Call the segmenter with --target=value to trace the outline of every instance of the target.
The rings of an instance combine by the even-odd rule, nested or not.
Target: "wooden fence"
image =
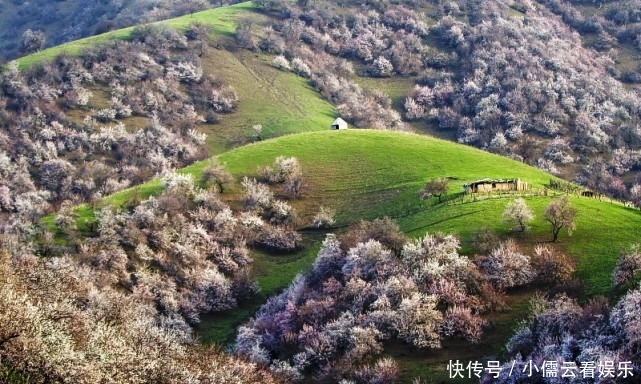
[[[589,196],[581,195],[581,188],[575,188],[564,190],[549,188],[532,188],[525,191],[501,191],[470,193],[461,192],[442,196],[440,204],[435,197],[417,204],[410,204],[395,211],[390,213],[389,218],[400,218],[431,210],[443,205],[447,206],[468,204],[480,201],[502,199],[509,199],[535,197],[545,196],[554,197],[559,197],[565,195],[572,195],[580,198],[595,199],[630,208],[634,208],[632,203],[607,197],[601,194],[596,194]]]

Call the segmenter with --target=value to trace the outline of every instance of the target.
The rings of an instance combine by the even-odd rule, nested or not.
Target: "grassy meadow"
[[[405,232],[412,237],[421,237],[427,232],[442,231],[459,235],[463,245],[462,252],[472,256],[471,237],[474,231],[484,227],[492,229],[501,238],[513,237],[529,252],[537,243],[551,241],[548,223],[542,219],[545,206],[552,200],[554,193],[524,197],[537,216],[529,233],[512,235],[500,218],[505,206],[513,197],[509,194],[496,198],[475,201],[454,199],[445,204],[437,204],[435,199],[422,203],[417,195],[425,180],[436,177],[450,177],[450,195],[461,194],[463,183],[486,177],[493,178],[519,177],[541,191],[549,181],[550,175],[521,163],[465,146],[437,139],[412,134],[365,130],[327,131],[304,133],[254,143],[221,154],[218,158],[235,177],[236,181],[224,195],[231,205],[239,205],[241,190],[238,182],[245,176],[256,177],[260,167],[271,164],[278,155],[296,156],[302,164],[307,182],[304,198],[292,202],[299,215],[301,228],[305,227],[322,204],[337,211],[337,231],[358,220],[387,216],[394,218]],[[586,297],[598,294],[610,295],[611,289],[610,276],[619,253],[619,246],[630,244],[641,236],[641,213],[616,203],[572,196],[570,201],[578,209],[577,228],[572,236],[562,233],[557,246],[577,259],[577,275],[586,285]],[[272,255],[254,251],[255,275],[262,292],[255,300],[227,313],[204,316],[198,332],[201,340],[226,345],[234,340],[236,327],[250,317],[265,299],[285,288],[296,274],[307,269],[313,261],[324,234],[305,231],[306,247],[300,251],[290,255]],[[445,342],[443,350],[430,352],[412,351],[402,345],[393,345],[385,351],[399,360],[406,379],[418,375],[442,380],[447,378],[444,368],[450,358],[477,359],[490,353],[500,353],[518,321],[526,317],[528,309],[527,300],[536,290],[528,289],[509,293],[510,310],[490,315],[494,327],[478,345],[466,347],[459,342]],[[108,197],[98,205],[126,206],[130,202],[161,192],[160,181],[156,180]],[[179,171],[192,174],[197,181],[208,162],[203,161]],[[92,220],[93,214],[91,207],[81,206],[77,211],[81,225]]]
[[[537,169],[518,162],[472,148],[441,140],[412,134],[365,130],[328,131],[297,134],[251,144],[224,153],[217,157],[237,179],[226,198],[233,203],[239,201],[241,192],[239,182],[244,176],[257,177],[260,167],[271,164],[278,155],[297,157],[303,166],[306,182],[304,197],[291,203],[299,212],[300,227],[305,227],[322,204],[336,211],[337,227],[344,227],[358,220],[389,216],[397,220],[404,231],[413,236],[422,236],[425,232],[441,231],[458,234],[467,246],[474,230],[487,227],[507,236],[508,226],[501,222],[501,215],[511,195],[496,199],[460,202],[456,199],[447,204],[436,204],[436,198],[423,203],[416,195],[426,180],[437,177],[450,178],[449,194],[461,194],[463,183],[483,178],[501,178],[518,177],[531,184],[534,189],[543,189],[552,177]],[[606,294],[610,287],[609,276],[620,250],[611,244],[630,244],[641,235],[641,213],[616,203],[583,197],[571,196],[571,201],[578,210],[577,228],[572,237],[562,233],[559,245],[579,259],[578,275],[586,282],[589,294]],[[162,188],[158,179],[108,196],[93,207],[82,205],[77,208],[78,224],[82,230],[93,219],[93,209],[106,205],[117,207],[160,193]],[[542,218],[544,208],[552,200],[551,196],[526,196],[526,201],[534,209],[537,219],[532,225],[532,231],[519,239],[527,245],[551,240],[548,225]],[[178,172],[192,174],[197,181],[208,163],[207,159],[184,168]],[[53,226],[54,217],[49,215],[44,221]]]

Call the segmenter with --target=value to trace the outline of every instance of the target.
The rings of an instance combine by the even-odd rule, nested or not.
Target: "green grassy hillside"
[[[261,138],[269,138],[293,133],[326,130],[335,118],[337,113],[335,107],[323,99],[319,93],[313,89],[307,80],[292,73],[279,70],[271,65],[272,57],[243,50],[232,52],[222,49],[211,49],[203,59],[204,71],[214,77],[219,77],[234,87],[240,100],[238,108],[233,114],[225,116],[220,124],[201,126],[201,130],[208,134],[208,147],[212,153],[216,154],[249,142],[255,141],[253,125],[259,124],[263,126]]]
[[[462,194],[462,184],[482,178],[521,178],[542,193],[524,197],[537,215],[530,232],[516,238],[527,251],[538,243],[550,240],[549,226],[542,218],[545,206],[555,197],[554,193],[542,194],[552,176],[525,164],[455,143],[419,135],[365,130],[328,131],[328,126],[336,115],[335,107],[323,100],[304,78],[273,68],[270,56],[248,51],[212,48],[201,58],[205,72],[233,86],[239,95],[240,105],[235,113],[224,117],[220,124],[200,126],[208,136],[208,147],[237,179],[224,197],[233,205],[238,205],[240,198],[240,180],[245,176],[256,177],[260,167],[271,164],[278,155],[298,157],[303,167],[307,184],[303,198],[292,202],[299,215],[301,229],[306,227],[321,205],[333,208],[337,214],[336,232],[359,220],[388,216],[394,218],[408,235],[418,238],[428,232],[442,231],[460,236],[465,254],[472,254],[471,235],[484,226],[493,230],[501,237],[507,238],[510,230],[500,219],[505,206],[514,196],[495,196],[491,199],[458,199]],[[611,293],[610,276],[621,247],[637,241],[641,234],[641,212],[610,202],[571,196],[572,203],[578,210],[577,229],[571,238],[563,232],[558,246],[577,259],[577,275],[586,285],[586,296]],[[295,254],[278,256],[254,251],[255,276],[262,290],[259,297],[235,310],[213,316],[204,316],[200,331],[204,342],[224,343],[233,339],[237,325],[245,321],[271,295],[286,287],[297,273],[309,267],[315,258],[323,233],[305,234],[305,249]],[[443,380],[446,359],[477,359],[488,352],[500,350],[518,317],[526,311],[525,302],[531,291],[511,293],[509,301],[513,311],[493,317],[496,327],[480,345],[473,348],[455,342],[442,352],[407,356],[406,346],[392,346],[387,351],[399,360],[407,377],[433,375]],[[248,17],[260,22],[266,17],[255,12],[250,2],[180,17],[164,23],[182,31],[195,21],[211,26],[213,38],[232,36],[238,19]],[[81,235],[94,219],[94,210],[106,205],[120,207],[161,192],[159,180],[152,181],[107,197],[93,206],[83,205],[76,209]],[[30,66],[64,53],[76,56],[89,47],[129,38],[132,28],[84,39],[37,53],[18,60],[22,67]],[[414,79],[393,78],[385,80],[358,78],[359,83],[386,91],[399,109]],[[445,177],[450,179],[449,196],[457,197],[444,204],[419,201],[417,193],[427,179]],[[181,170],[198,178],[208,162],[204,160]],[[283,136],[275,139],[256,141],[251,127],[256,124],[263,125],[262,139]],[[55,229],[54,216],[43,220],[51,229]],[[415,125],[418,130],[429,131],[429,126]],[[105,102],[97,98],[90,103]]]
[[[321,204],[336,209],[339,228],[361,219],[389,216],[398,221],[403,231],[414,237],[421,237],[427,232],[441,231],[458,234],[462,240],[464,253],[471,253],[470,238],[472,233],[483,227],[491,228],[504,238],[508,236],[508,227],[500,221],[505,206],[514,196],[509,195],[487,200],[455,199],[446,204],[422,203],[416,195],[425,180],[435,177],[450,177],[450,195],[461,194],[463,183],[486,177],[494,178],[519,177],[541,191],[549,181],[550,175],[521,163],[462,145],[419,135],[365,130],[328,131],[303,133],[255,143],[226,152],[217,158],[235,175],[236,183],[226,193],[226,198],[234,205],[240,200],[239,180],[244,176],[257,176],[259,167],[273,163],[275,156],[296,156],[302,164],[307,182],[306,191],[302,199],[293,202],[301,218],[300,226],[304,228]],[[577,276],[586,283],[587,295],[608,294],[611,290],[610,276],[621,246],[637,241],[641,232],[641,213],[618,204],[582,197],[571,197],[572,204],[578,209],[577,229],[572,237],[562,234],[558,246],[576,258],[578,263]],[[227,313],[204,317],[200,327],[202,339],[207,342],[223,343],[233,341],[236,327],[250,317],[266,297],[286,287],[296,273],[309,267],[314,260],[322,234],[306,235],[306,248],[297,254],[283,256],[255,253],[255,274],[262,289],[261,296],[255,301]],[[527,313],[526,299],[533,293],[529,291],[510,293],[509,300],[512,311],[493,315],[494,328],[480,344],[469,349],[456,343],[446,345],[446,349],[437,353],[420,354],[407,359],[407,350],[399,346],[386,350],[400,361],[406,377],[433,375],[442,379],[447,379],[443,370],[448,359],[477,359],[491,351],[498,352],[511,334],[514,324]],[[530,196],[525,198],[537,215],[531,232],[516,238],[525,249],[531,249],[536,243],[549,241],[551,237],[547,223],[542,220],[543,210],[553,197],[551,190],[547,196]],[[121,206],[135,198],[143,198],[161,191],[160,183],[156,180],[138,187],[110,196],[100,203]],[[198,177],[208,162],[200,162],[180,171]],[[91,207],[82,206],[78,211],[82,220],[92,220],[93,214]]]
[[[321,204],[333,208],[337,213],[337,226],[345,226],[358,220],[389,216],[398,220],[403,230],[414,236],[421,236],[427,231],[442,231],[459,234],[466,246],[473,231],[486,226],[506,236],[509,228],[499,220],[504,207],[512,197],[474,201],[467,199],[463,202],[456,199],[447,204],[424,203],[418,199],[417,193],[427,179],[438,177],[450,177],[450,194],[462,193],[462,183],[482,178],[497,178],[518,177],[530,183],[534,189],[543,189],[550,179],[550,175],[525,164],[465,146],[419,135],[366,130],[327,131],[299,134],[251,144],[222,154],[218,158],[239,181],[244,176],[257,176],[260,167],[271,164],[278,155],[298,157],[303,167],[307,183],[303,199],[293,202],[301,219],[301,226],[305,226]],[[573,236],[563,235],[559,245],[579,259],[579,276],[585,280],[589,294],[606,293],[610,290],[610,275],[619,251],[618,247],[637,241],[641,232],[641,215],[638,211],[609,202],[582,197],[571,196],[571,201],[579,210],[577,229]],[[537,218],[531,233],[520,239],[525,245],[550,240],[548,225],[542,219],[543,210],[553,197],[549,196],[529,196],[525,198],[535,211]],[[160,191],[160,183],[155,180],[138,187],[126,190],[106,198],[101,204],[121,206],[134,197],[144,198]],[[180,171],[193,174],[197,178],[208,163],[204,160]],[[78,211],[82,220],[91,220],[93,215],[91,207],[81,206]],[[228,197],[233,201],[239,198],[240,186],[236,183]]]
[[[153,24],[163,24],[178,30],[186,30],[191,23],[198,22],[207,25],[212,29],[212,37],[223,35],[232,35],[235,30],[236,25],[235,21],[246,12],[255,9],[250,1],[230,6],[222,7],[195,13],[172,19],[155,23]],[[78,55],[87,49],[99,44],[104,44],[111,43],[117,40],[125,40],[129,38],[134,27],[129,27],[82,39],[46,49],[24,57],[17,60],[22,68],[47,60],[51,60],[61,54],[74,55]]]
[[[485,226],[505,234],[509,228],[499,220],[509,197],[459,204],[426,206],[422,209],[417,194],[425,180],[436,177],[450,177],[450,193],[461,192],[463,183],[482,178],[518,177],[530,183],[533,188],[543,188],[549,181],[551,176],[537,169],[518,162],[472,148],[445,141],[417,135],[363,130],[330,131],[291,136],[248,146],[223,154],[220,158],[234,175],[252,175],[260,165],[269,164],[277,155],[296,156],[302,162],[308,182],[308,192],[298,206],[304,217],[309,217],[321,204],[335,208],[339,224],[347,224],[362,218],[373,218],[388,215],[397,219],[405,232],[419,237],[427,231],[442,231],[459,234],[466,243],[473,231]],[[570,197],[579,212],[577,229],[572,237],[564,236],[559,244],[579,259],[578,274],[586,282],[589,293],[607,293],[610,288],[610,275],[620,248],[612,244],[624,245],[637,241],[641,232],[641,213],[617,204],[588,198]],[[526,244],[549,240],[548,225],[542,219],[544,209],[552,196],[533,196],[525,198],[535,211],[537,218],[531,234],[522,239]]]
[[[199,129],[208,135],[208,148],[213,155],[255,140],[252,126],[258,124],[263,126],[262,138],[269,138],[285,134],[326,129],[336,116],[336,108],[326,101],[309,84],[308,80],[291,73],[279,70],[271,65],[271,56],[240,49],[211,48],[205,52],[201,59],[204,73],[234,87],[240,100],[239,108],[234,114],[225,115],[219,124],[202,124]],[[223,39],[225,46],[233,46],[232,39],[238,20],[250,19],[257,24],[266,24],[267,18],[256,11],[251,2],[244,3],[217,8],[156,23],[181,31],[187,30],[192,23],[201,23],[211,27],[211,40]],[[125,28],[50,48],[19,59],[18,63],[23,68],[33,66],[62,54],[79,55],[88,48],[103,44],[111,44],[115,41],[129,39],[134,28]],[[94,87],[90,89],[94,95],[89,102],[88,108],[72,110],[67,113],[74,121],[81,123],[92,108],[98,109],[109,107],[109,91]],[[147,123],[147,118],[140,116],[134,116],[120,120],[130,129],[143,128]]]
[[[308,189],[303,204],[306,211],[322,204],[331,206],[337,210],[339,224],[347,224],[361,218],[372,218],[388,215],[398,216],[418,205],[417,192],[428,178],[447,177],[451,179],[450,192],[461,192],[463,183],[486,177],[494,178],[515,176],[526,179],[536,187],[540,187],[549,182],[549,175],[521,163],[472,148],[441,140],[418,135],[366,130],[347,130],[343,131],[329,131],[285,137],[279,140],[253,144],[222,155],[219,160],[228,164],[229,171],[237,175],[255,175],[257,166],[271,163],[277,155],[296,156],[302,163],[307,175]]]
[[[501,214],[513,196],[475,201],[468,199],[460,203],[453,200],[449,204],[421,203],[416,194],[426,179],[437,177],[450,177],[450,194],[460,194],[463,183],[482,178],[518,177],[530,183],[534,189],[543,189],[550,179],[550,175],[521,163],[464,146],[441,140],[417,135],[364,130],[348,130],[300,134],[254,144],[225,153],[219,157],[236,177],[256,175],[258,167],[270,163],[277,155],[294,156],[301,160],[308,183],[304,199],[294,203],[306,223],[321,204],[335,208],[339,225],[346,225],[362,218],[390,216],[398,221],[402,230],[413,237],[421,237],[427,232],[443,231],[460,235],[463,245],[463,253],[471,253],[471,233],[483,227],[492,228],[501,238],[509,237],[509,227],[501,222]],[[621,246],[637,241],[641,232],[641,212],[616,204],[583,197],[571,197],[572,204],[578,209],[577,229],[571,238],[564,234],[557,245],[577,259],[577,276],[586,284],[586,296],[611,293],[611,275]],[[510,336],[516,323],[528,314],[527,300],[533,293],[532,288],[509,293],[508,300],[510,310],[489,316],[495,328],[487,333],[480,344],[471,346],[463,342],[446,342],[443,350],[435,352],[410,352],[405,345],[390,345],[385,352],[400,362],[404,382],[410,382],[413,377],[431,378],[432,382],[449,381],[445,367],[449,359],[477,360],[490,353],[499,353]],[[530,251],[536,243],[551,241],[549,226],[542,218],[545,206],[552,200],[554,193],[549,190],[547,195],[525,197],[537,216],[531,232],[516,238],[523,248]],[[283,279],[282,265],[268,273],[259,275],[261,285],[276,275]],[[220,321],[212,321],[214,333],[212,339],[221,334]],[[307,253],[299,258],[299,263],[312,260]],[[261,257],[257,265],[264,265]]]

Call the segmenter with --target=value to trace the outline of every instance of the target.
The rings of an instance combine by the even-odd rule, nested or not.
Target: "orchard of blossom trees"
[[[505,306],[504,292],[536,282],[554,289],[533,300],[533,313],[509,341],[506,352],[521,366],[527,361],[639,361],[641,357],[641,245],[625,248],[613,274],[617,299],[595,298],[582,306],[570,296],[575,268],[573,259],[549,243],[525,251],[511,240],[501,242],[487,229],[473,235],[477,256],[466,257],[456,236],[434,233],[410,241],[390,218],[355,223],[341,235],[328,234],[310,271],[297,277],[285,291],[269,299],[238,332],[234,357],[200,344],[192,328],[204,313],[226,312],[255,297],[258,287],[252,273],[251,248],[274,253],[294,252],[302,246],[295,200],[306,196],[305,170],[295,157],[279,156],[255,174],[238,180],[213,160],[196,181],[191,174],[173,171],[208,155],[200,123],[215,123],[238,107],[239,99],[230,83],[205,75],[200,60],[210,30],[196,23],[184,34],[154,25],[134,28],[130,40],[94,48],[77,57],[62,56],[24,70],[10,62],[0,78],[0,382],[20,377],[39,382],[95,383],[100,382],[270,383],[285,382],[394,383],[399,376],[399,364],[382,354],[389,343],[401,343],[411,350],[433,350],[452,338],[476,344],[489,324],[486,315]],[[521,1],[368,1],[315,1],[255,0],[270,21],[266,27],[245,19],[239,23],[233,41],[240,47],[272,54],[272,65],[305,78],[355,126],[408,131],[408,122],[454,135],[461,141],[559,173],[567,166],[577,170],[577,180],[595,190],[641,204],[641,178],[630,173],[641,170],[641,104],[634,88],[626,89],[617,79],[635,83],[635,73],[618,74],[612,59],[617,44],[638,44],[640,13],[605,0],[602,16],[585,17],[568,3],[555,0]],[[401,114],[383,92],[359,86],[354,77],[413,77]],[[548,221],[555,241],[562,230],[573,231],[576,212],[565,198],[551,202],[541,218]],[[121,208],[98,204],[102,197],[157,176],[163,191],[143,200],[135,189]],[[524,232],[535,217],[521,198],[509,204],[503,216],[514,230]],[[202,1],[152,1],[159,6],[138,16],[154,18],[182,9],[196,10],[208,5]],[[336,224],[335,212],[322,205],[309,226],[328,230]],[[448,179],[433,179],[421,190],[422,198],[443,198]],[[42,49],[43,34],[33,31],[24,35],[24,49]],[[599,35],[587,50],[575,30]],[[254,125],[255,139],[261,140],[262,125]],[[486,382],[510,382],[510,378],[484,378]],[[228,190],[238,192],[238,199],[226,200]],[[53,221],[41,222],[42,215],[54,212]]]
[[[379,219],[373,222],[360,222],[340,237],[330,234],[326,238],[311,271],[304,275],[299,275],[285,292],[268,300],[251,320],[239,329],[236,352],[254,362],[269,368],[275,375],[289,382],[297,382],[309,376],[320,382],[393,383],[399,375],[398,366],[389,358],[377,358],[388,341],[397,340],[417,349],[439,349],[444,338],[461,338],[473,343],[479,341],[485,325],[482,315],[503,306],[502,294],[505,290],[531,283],[540,275],[545,280],[552,270],[558,270],[559,281],[568,281],[574,269],[569,260],[549,246],[542,246],[533,257],[525,255],[513,241],[501,244],[485,256],[479,256],[473,261],[459,254],[460,244],[455,236],[436,233],[414,241],[408,240],[390,219]]]
[[[200,314],[225,311],[254,296],[258,288],[252,277],[249,245],[287,252],[300,246],[300,235],[293,231],[295,212],[286,202],[277,200],[267,186],[252,179],[244,179],[246,209],[235,212],[224,202],[214,179],[225,174],[215,161],[204,173],[211,176],[196,184],[191,175],[171,172],[161,177],[162,193],[121,210],[105,207],[96,212],[96,220],[80,233],[72,205],[63,205],[55,220],[60,236],[66,240],[66,246],[60,246],[52,233],[46,231],[35,237],[26,237],[24,233],[5,233],[0,236],[0,361],[21,375],[40,381],[83,382],[194,382],[273,383],[275,379],[256,364],[222,356],[218,350],[200,345],[190,326],[200,322]],[[296,158],[279,157],[275,163],[283,166],[273,176],[283,172],[283,183],[292,178],[292,172],[303,173]],[[36,257],[35,250],[47,256]],[[4,372],[0,364],[0,382]]]
[[[595,37],[590,46],[596,50],[610,54],[616,58],[618,54],[617,50],[624,46],[631,47],[637,51],[641,51],[641,42],[640,38],[641,26],[641,4],[638,0],[624,1],[605,0],[592,3],[599,11],[585,12],[573,5],[582,5],[583,1],[579,0],[566,1],[554,0],[537,0],[540,4],[545,4],[550,10],[562,17],[563,21],[581,33]],[[622,81],[630,83],[641,83],[641,68],[637,67],[615,73]]]
[[[148,180],[155,175],[190,163],[206,156],[205,135],[198,131],[198,124],[207,121],[216,121],[219,114],[232,112],[238,101],[233,88],[203,74],[198,57],[193,54],[190,41],[182,34],[156,25],[134,29],[131,41],[92,49],[77,58],[62,56],[27,70],[19,69],[17,63],[10,63],[0,79],[0,211],[5,220],[2,230],[23,229],[35,217],[66,201],[72,204],[91,201],[125,188]],[[130,127],[128,117],[137,117],[137,126],[144,117],[143,127]]]
[[[561,365],[577,366],[575,373],[577,379],[571,382],[584,383],[636,383],[641,375],[641,314],[641,287],[629,290],[612,308],[606,298],[597,296],[581,307],[575,300],[563,294],[550,297],[537,296],[531,301],[532,313],[527,322],[517,330],[507,344],[507,352],[514,361],[505,365],[500,376],[486,375],[481,383],[500,383],[529,382],[554,383],[559,382],[554,378],[544,378],[541,370],[528,377],[527,363],[532,362],[540,365],[545,361],[554,361]],[[594,378],[581,378],[578,369],[586,362],[595,364]],[[618,376],[621,365],[629,367],[629,372],[625,376]],[[605,362],[610,362],[617,370],[611,377]],[[508,377],[510,370],[515,374]]]
[[[426,126],[448,137],[456,136],[458,141],[517,159],[553,173],[563,174],[599,192],[623,199],[632,199],[632,186],[641,183],[627,177],[641,170],[641,133],[638,128],[641,112],[638,91],[626,88],[619,80],[610,51],[601,53],[584,46],[574,24],[605,31],[601,24],[613,26],[638,25],[637,15],[615,2],[608,5],[607,17],[615,21],[607,22],[604,17],[570,23],[566,14],[581,17],[579,12],[561,11],[572,6],[558,0],[523,1],[516,12],[512,1],[475,1],[441,2],[425,0],[399,3],[382,1],[366,7],[355,1],[321,1],[292,3],[276,0],[254,2],[277,18],[259,40],[245,46],[275,54],[274,65],[310,78],[312,83],[327,98],[338,105],[340,114],[356,126],[389,129],[407,129],[388,97],[376,90],[363,89],[348,79],[354,75],[379,77],[396,76],[415,76],[416,86],[408,91],[402,114],[406,121],[416,121],[419,127]],[[638,34],[609,31],[620,39],[636,39]]]
[[[217,349],[200,345],[191,330],[179,316],[160,305],[162,295],[173,282],[151,277],[156,283],[146,282],[131,292],[118,286],[104,285],[105,271],[71,257],[43,259],[26,252],[14,256],[2,251],[0,255],[0,370],[0,382],[14,382],[21,377],[30,382],[91,383],[109,382],[132,383],[166,382],[235,383],[278,383],[271,375],[255,365],[221,354]]]
[[[446,71],[440,71],[438,76],[428,74],[415,88],[406,103],[407,118],[426,119],[442,130],[456,130],[459,142],[474,145],[536,165],[547,171],[556,172],[566,164],[580,163],[586,171],[575,176],[577,180],[601,192],[615,194],[613,185],[620,181],[619,177],[629,171],[639,171],[641,157],[638,147],[641,142],[637,126],[641,111],[637,93],[627,89],[610,75],[614,63],[609,58],[584,48],[578,34],[541,6],[530,4],[524,17],[508,17],[508,7],[501,2],[467,2],[465,8],[469,21],[461,21],[453,15],[443,15],[431,31],[444,45],[448,45],[457,58]]]
[[[264,31],[260,40],[251,42],[243,41],[243,46],[278,55],[274,60],[273,65],[283,70],[290,70],[299,75],[310,79],[313,86],[317,88],[323,96],[338,106],[338,113],[357,127],[398,130],[407,130],[400,114],[392,108],[390,98],[379,91],[361,87],[350,79],[354,71],[352,64],[344,59],[334,57],[341,52],[350,53],[342,56],[351,57],[365,56],[374,60],[368,47],[372,44],[383,45],[376,40],[382,35],[372,35],[370,31],[355,25],[346,25],[344,19],[333,35],[317,28],[326,23],[325,17],[332,17],[332,13],[320,13],[314,8],[302,13],[294,6],[283,1],[259,2],[262,8],[277,17],[272,25]],[[390,63],[382,57],[371,70],[379,76],[391,76]],[[361,31],[365,34],[362,38],[362,48],[358,42],[348,47],[347,43],[352,44],[351,37],[353,31]],[[243,28],[239,28],[237,36],[251,36],[243,32]],[[280,21],[279,16],[285,16]],[[336,41],[341,38],[341,42]]]
[[[54,254],[64,252],[73,254],[80,263],[91,267],[97,284],[101,286],[118,286],[153,301],[161,312],[193,324],[199,322],[200,313],[220,312],[235,307],[238,302],[252,296],[258,289],[251,277],[251,259],[248,247],[254,246],[280,252],[294,250],[300,246],[301,238],[294,230],[295,212],[287,202],[275,199],[268,186],[247,178],[243,180],[245,211],[233,212],[218,192],[215,183],[207,182],[204,189],[196,185],[191,175],[171,172],[162,177],[163,193],[129,207],[127,211],[116,211],[108,206],[96,212],[96,222],[91,225],[92,236],[79,237],[73,210],[65,207],[56,216],[56,224],[70,243],[62,249],[54,243],[51,234],[43,234],[43,252]],[[297,163],[296,158],[289,158],[289,163]],[[20,246],[12,252],[19,252]]]
[[[90,2],[79,0],[66,0],[63,7],[56,1],[40,0],[30,1],[0,1],[0,12],[12,15],[3,19],[0,25],[0,58],[14,58],[21,54],[30,53],[44,45],[53,46],[116,29],[163,20],[211,8],[241,2],[237,0],[108,0]]]

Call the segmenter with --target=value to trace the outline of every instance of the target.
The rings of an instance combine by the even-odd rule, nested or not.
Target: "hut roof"
[[[512,183],[518,180],[518,178],[499,179],[495,179],[485,178],[486,179],[482,179],[469,183],[463,184],[464,187],[475,185],[493,183]]]

